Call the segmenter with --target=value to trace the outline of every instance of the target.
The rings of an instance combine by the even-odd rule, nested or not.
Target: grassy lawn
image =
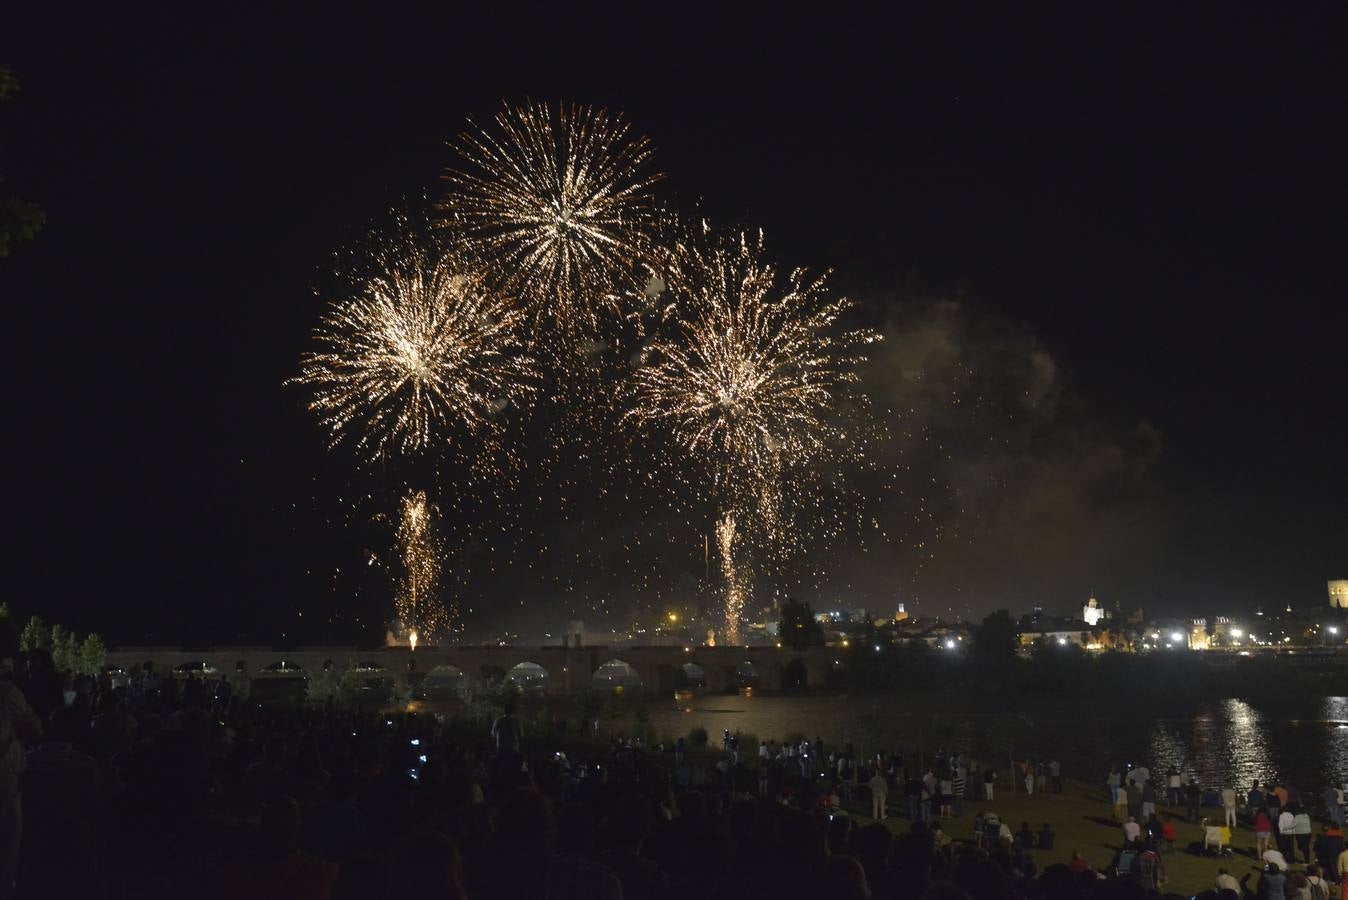
[[[942,820],[943,830],[954,840],[973,841],[973,820],[978,810],[995,812],[1015,832],[1024,820],[1037,832],[1043,822],[1048,822],[1056,834],[1055,847],[1052,851],[1033,850],[1033,858],[1041,869],[1053,863],[1068,863],[1073,851],[1080,851],[1095,870],[1107,867],[1122,842],[1121,828],[1113,817],[1109,799],[1103,787],[1092,789],[1068,782],[1064,794],[1012,794],[998,789],[996,800],[990,803],[967,803],[964,816]],[[1260,871],[1253,857],[1254,833],[1242,824],[1233,833],[1235,858],[1222,860],[1189,854],[1188,845],[1203,838],[1200,826],[1183,820],[1183,810],[1163,806],[1159,810],[1176,824],[1176,852],[1162,856],[1167,875],[1166,891],[1190,896],[1212,887],[1220,865],[1238,879],[1246,873]],[[906,832],[910,826],[908,819],[889,817],[885,823],[896,833]],[[1221,821],[1221,809],[1204,808],[1200,813],[1211,821]],[[890,810],[907,811],[903,796],[891,797]],[[858,815],[854,817],[865,824],[872,821],[868,816]],[[1249,885],[1253,888],[1259,879],[1256,874]],[[1305,866],[1295,865],[1293,870],[1303,870]]]

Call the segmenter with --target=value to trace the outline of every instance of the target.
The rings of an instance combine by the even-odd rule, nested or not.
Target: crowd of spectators
[[[58,695],[40,652],[21,663],[4,685],[6,734],[26,746],[22,777],[22,829],[13,896],[39,898],[209,898],[263,900],[462,898],[501,900],[508,898],[722,898],[744,900],[903,898],[1102,898],[1139,896],[1143,884],[1094,871],[1082,861],[1040,868],[1035,853],[1053,837],[1048,825],[1012,840],[950,841],[934,816],[918,817],[896,835],[889,826],[844,815],[828,782],[773,760],[690,759],[691,754],[549,736],[521,743],[517,726],[446,722],[442,718],[322,708],[268,710],[201,684],[142,672],[123,688],[83,682],[69,701]],[[12,708],[25,699],[31,723]]]

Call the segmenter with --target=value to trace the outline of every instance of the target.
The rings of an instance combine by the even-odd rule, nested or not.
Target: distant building
[[[908,614],[906,610],[904,602],[899,602],[896,607],[896,611],[894,617],[894,622],[902,622],[908,618]]]
[[[1092,594],[1083,608],[1082,617],[1086,624],[1093,627],[1100,623],[1105,617],[1105,611],[1099,607],[1096,597]]]
[[[1348,610],[1348,579],[1328,580],[1328,588],[1329,600],[1331,608],[1343,609]]]

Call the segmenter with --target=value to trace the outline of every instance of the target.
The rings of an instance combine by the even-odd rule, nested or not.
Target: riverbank
[[[1103,786],[1094,789],[1076,782],[1066,782],[1063,794],[1034,794],[998,792],[993,802],[966,803],[964,816],[942,820],[942,828],[952,840],[973,841],[973,821],[978,811],[995,812],[1015,832],[1024,821],[1036,832],[1047,822],[1057,836],[1052,850],[1032,850],[1032,857],[1040,870],[1055,863],[1068,864],[1074,851],[1079,851],[1095,871],[1106,870],[1122,842],[1121,825],[1114,819],[1108,796]],[[1185,820],[1182,809],[1160,807],[1159,814],[1175,823],[1177,836],[1173,852],[1161,856],[1168,877],[1163,892],[1191,896],[1212,888],[1220,867],[1238,879],[1251,873],[1250,888],[1256,887],[1261,869],[1254,859],[1255,833],[1242,824],[1233,833],[1233,858],[1216,859],[1192,852],[1189,845],[1202,842],[1202,826]],[[889,817],[884,823],[897,834],[908,832],[911,823],[905,818]],[[1220,809],[1206,808],[1199,813],[1216,822],[1223,816]],[[851,812],[860,823],[872,823],[859,804]],[[1304,871],[1305,865],[1293,865],[1293,871]]]

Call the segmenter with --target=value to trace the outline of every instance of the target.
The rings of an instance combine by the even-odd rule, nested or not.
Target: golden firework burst
[[[649,140],[634,133],[624,117],[586,106],[559,106],[555,115],[545,103],[504,108],[495,118],[495,130],[471,124],[456,145],[463,167],[451,169],[444,178],[453,188],[441,205],[452,221],[461,224],[485,246],[507,288],[530,301],[537,322],[550,322],[566,333],[594,332],[599,310],[613,303],[615,285],[639,247],[650,218],[650,189],[660,176],[647,171],[653,152]]]
[[[391,239],[380,255],[381,271],[367,281],[355,297],[332,304],[313,334],[317,349],[302,356],[300,374],[291,381],[314,390],[311,406],[328,430],[334,444],[350,436],[368,458],[419,451],[459,433],[475,433],[493,428],[504,408],[525,399],[535,390],[533,362],[523,350],[525,313],[487,282],[481,265],[461,242]]]

